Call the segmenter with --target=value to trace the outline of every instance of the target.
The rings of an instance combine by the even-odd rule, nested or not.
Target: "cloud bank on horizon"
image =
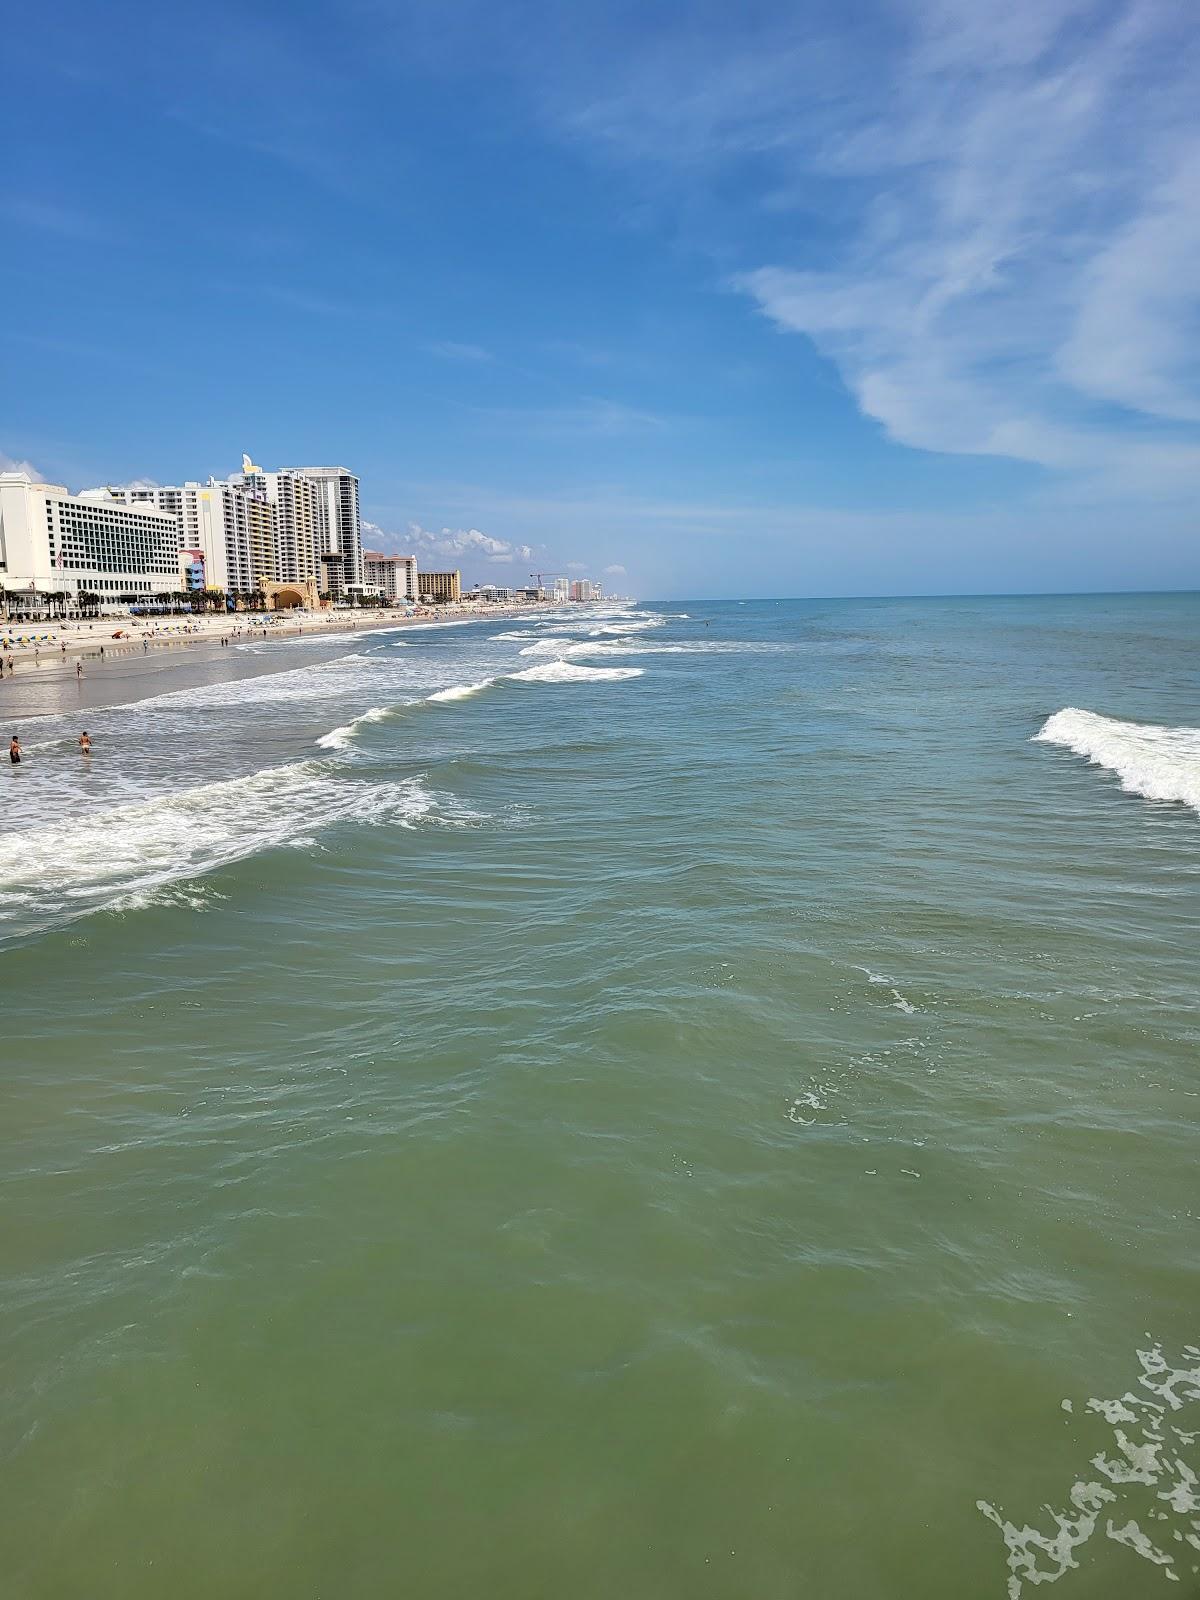
[[[529,562],[534,556],[533,547],[524,544],[515,545],[506,540],[492,537],[476,529],[453,529],[446,527],[436,531],[425,529],[417,522],[410,522],[403,533],[386,532],[379,524],[363,519],[362,530],[364,546],[381,549],[387,552],[416,555],[432,571],[433,563],[460,562],[472,559],[498,565]],[[525,582],[526,572],[514,575],[514,582]]]

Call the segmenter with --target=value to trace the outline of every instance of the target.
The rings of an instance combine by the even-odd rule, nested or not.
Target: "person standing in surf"
[[[22,755],[18,736],[14,734],[11,739],[10,744],[10,761],[13,765],[20,764],[22,759]]]
[[[81,753],[86,756],[91,754],[91,745],[90,736],[86,730],[81,733],[77,742]]]

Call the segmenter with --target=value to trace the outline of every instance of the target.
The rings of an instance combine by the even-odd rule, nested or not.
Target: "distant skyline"
[[[1165,589],[1200,587],[1200,21],[1177,3],[1082,0],[866,0],[861,4],[546,5],[538,0],[156,7],[139,0],[108,9],[53,0],[9,18],[1,116],[0,269],[4,314],[0,462],[70,486],[228,476],[246,451],[266,466],[339,461],[360,475],[365,544],[516,585],[535,571],[589,577],[642,598]]]

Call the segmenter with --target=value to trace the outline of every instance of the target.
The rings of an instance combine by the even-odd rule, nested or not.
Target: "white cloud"
[[[411,486],[413,494],[528,528],[542,548],[607,548],[616,525],[639,544],[637,588],[642,595],[679,595],[678,551],[683,540],[692,554],[692,586],[696,597],[721,593],[712,575],[726,570],[730,548],[737,548],[745,594],[969,593],[1100,589],[1179,587],[1179,551],[1195,540],[1194,500],[1157,508],[1155,515],[1133,520],[1129,508],[1102,491],[1088,500],[1075,488],[1060,497],[942,509],[846,508],[792,501],[698,495],[695,499],[649,496],[637,488],[599,482],[525,494],[481,482],[435,481]],[[568,571],[559,559],[541,557],[542,570]],[[590,567],[576,560],[569,570],[584,576]]]
[[[477,344],[457,341],[444,340],[429,342],[425,348],[431,353],[449,360],[473,363],[486,363],[493,359],[492,353],[487,349]]]
[[[490,536],[474,528],[429,530],[414,522],[410,522],[403,536],[387,533],[377,524],[363,519],[362,528],[364,544],[383,549],[396,547],[398,541],[404,545],[404,553],[414,554],[428,565],[435,561],[483,560],[493,564],[506,564],[533,559],[533,547]]]
[[[0,199],[0,217],[9,225],[17,228],[43,231],[69,238],[94,240],[103,237],[104,232],[95,219],[74,206],[38,195],[19,195],[10,192]]]
[[[1200,255],[1200,144],[1198,140],[1147,197],[1138,212],[1096,253],[1084,275],[1082,296],[1073,331],[1059,352],[1059,369],[1065,379],[1093,396],[1155,416],[1189,422],[1200,422],[1200,388],[1197,384],[1197,302],[1195,272]]]
[[[613,564],[603,568],[605,576],[627,576],[627,570],[623,565],[617,564]]]
[[[580,573],[584,572],[588,569],[585,564],[577,561],[568,561],[565,565],[567,571],[571,572]]]
[[[535,435],[544,438],[564,437],[609,438],[660,432],[669,426],[668,418],[602,397],[588,396],[574,403],[553,407],[475,407],[476,415],[500,428],[516,430],[524,436]]]
[[[1170,95],[1155,107],[1155,90],[1138,79],[1163,45],[1165,11],[1154,26],[1152,6],[1128,8],[1108,24],[1095,7],[1066,3],[1046,7],[1021,0],[989,19],[979,8],[942,3],[914,7],[913,43],[895,60],[881,118],[826,147],[826,170],[875,188],[838,260],[822,271],[773,266],[747,272],[735,280],[781,328],[806,334],[838,368],[863,410],[900,443],[929,450],[1011,457],[1141,492],[1200,481],[1200,441],[1152,431],[1148,419],[1200,420],[1194,339],[1197,304],[1193,265],[1200,242],[1200,139],[1169,115]],[[1142,416],[1135,430],[1111,417],[1112,405]],[[1087,30],[1069,31],[1079,11],[1087,10]]]
[[[28,460],[13,458],[0,451],[0,472],[14,472],[25,473],[35,482],[45,481],[43,473]]]
[[[924,450],[1009,457],[1039,465],[1091,492],[1114,489],[1177,495],[1200,485],[1200,279],[1200,134],[1194,112],[1200,38],[1187,13],[1163,0],[1027,0],[898,0],[878,8],[871,27],[830,27],[788,10],[739,28],[710,10],[683,31],[660,30],[627,66],[592,75],[603,87],[558,113],[653,186],[658,205],[672,204],[727,262],[733,252],[755,264],[727,278],[781,329],[804,335],[833,363],[863,412],[900,443]],[[780,219],[795,217],[783,247]]]

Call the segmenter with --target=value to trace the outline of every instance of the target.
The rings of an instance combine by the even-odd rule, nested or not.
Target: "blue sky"
[[[1077,0],[897,0],[803,5],[494,3],[97,6],[46,0],[9,18],[0,117],[0,286],[3,303],[0,457],[71,485],[227,475],[245,450],[266,466],[343,461],[359,472],[372,543],[460,564],[467,580],[522,581],[530,571],[586,573],[643,598],[1200,586],[1200,70],[1200,20],[1188,5]]]

